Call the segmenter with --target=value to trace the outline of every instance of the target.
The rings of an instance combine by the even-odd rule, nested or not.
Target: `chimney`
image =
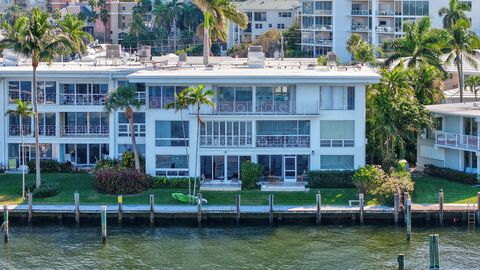
[[[248,51],[248,56],[247,63],[250,68],[264,68],[265,64],[265,55],[263,52],[263,48],[260,46],[249,46]]]

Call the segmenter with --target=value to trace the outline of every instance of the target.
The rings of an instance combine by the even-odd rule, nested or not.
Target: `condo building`
[[[341,61],[347,61],[351,59],[346,49],[346,42],[353,33],[359,34],[367,41],[375,45],[380,45],[386,40],[403,36],[403,25],[408,22],[417,21],[428,15],[432,20],[432,26],[442,28],[442,19],[438,13],[439,9],[448,6],[449,0],[334,0],[302,0],[301,14],[302,50],[307,51],[312,56],[316,57],[332,51],[336,52]],[[480,34],[480,1],[465,1],[472,7],[472,11],[467,13],[471,19],[473,30]]]
[[[131,149],[131,133],[123,112],[106,113],[104,107],[107,94],[122,85],[134,85],[137,90],[137,98],[145,104],[134,114],[135,130],[139,150],[146,160],[146,172],[152,175],[175,177],[201,175],[203,182],[239,183],[241,162],[247,160],[264,165],[264,179],[296,183],[302,182],[308,170],[350,170],[365,165],[365,86],[379,81],[379,75],[366,67],[315,67],[315,59],[294,59],[287,61],[265,60],[259,62],[224,57],[211,59],[212,65],[205,68],[200,57],[192,57],[183,63],[178,58],[156,59],[156,65],[131,62],[113,64],[77,62],[42,64],[38,70],[38,91],[41,158],[68,161],[79,167],[91,167],[100,159],[107,156],[114,158]],[[26,143],[25,154],[27,161],[35,158],[33,130],[34,126],[31,118],[21,119],[5,112],[15,108],[14,100],[31,101],[33,88],[31,67],[27,64],[0,67],[0,109],[5,122],[0,127],[0,162],[16,169],[20,166],[22,134]],[[198,142],[196,112],[194,108],[177,111],[164,109],[167,104],[175,101],[175,94],[187,87],[201,84],[214,91],[215,108],[202,106]],[[195,155],[197,143],[199,147],[197,167]]]

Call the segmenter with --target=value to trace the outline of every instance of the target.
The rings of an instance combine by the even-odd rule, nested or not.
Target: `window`
[[[250,156],[227,156],[220,155],[216,156],[200,156],[200,167],[201,175],[202,179],[207,180],[239,180],[240,176],[240,167],[242,163],[246,161],[251,159]]]
[[[180,176],[188,176],[188,155],[156,155],[156,175],[161,176],[173,176],[171,177]]]
[[[255,25],[255,29],[263,29],[263,24],[259,23],[256,23]]]
[[[429,1],[403,1],[403,15],[406,16],[428,16],[429,14]]]
[[[355,110],[355,94],[354,87],[330,86],[322,86],[320,89],[320,109],[327,110]]]
[[[285,24],[277,24],[277,29],[285,29]]]
[[[37,98],[39,102],[39,103],[46,104],[55,104],[56,102],[56,82],[54,81],[38,81],[37,84],[37,89],[38,89],[37,93],[38,97]]]
[[[9,103],[11,104],[15,103],[15,100],[19,99],[22,101],[32,101],[32,83],[29,81],[10,81],[8,82],[9,94]]]
[[[464,171],[468,173],[476,173],[477,171],[477,156],[475,152],[464,151]]]
[[[146,128],[145,123],[145,113],[143,112],[134,112],[133,120],[134,124],[135,135],[141,137],[145,137]],[[118,115],[118,136],[121,137],[130,137],[131,135],[130,127],[127,119],[124,112],[119,112]]]
[[[257,159],[258,163],[258,164],[262,165],[264,169],[263,176],[265,177],[274,176],[281,177],[283,174],[283,156],[281,155],[258,155]]]
[[[256,86],[256,111],[264,113],[273,112],[290,113],[295,111],[295,86]]]
[[[118,152],[118,156],[121,157],[123,153],[128,152],[133,152],[132,145],[130,144],[119,144],[117,147]],[[137,144],[137,150],[141,156],[145,156],[146,150],[145,144]]]
[[[302,13],[305,14],[313,14],[314,12],[314,2],[312,1],[304,1],[302,7]]]
[[[324,170],[353,170],[354,168],[354,156],[352,155],[321,155],[321,157],[320,168]]]
[[[94,165],[97,161],[109,155],[109,144],[64,144],[64,157],[65,161],[69,161],[74,163],[78,166]]]
[[[8,143],[8,159],[16,159],[17,168],[21,165],[21,159],[24,151],[25,161],[26,165],[30,160],[34,160],[36,156],[35,145],[33,144],[26,144],[23,149],[22,144],[16,143]],[[40,159],[52,159],[52,152],[53,154],[52,144],[39,144],[40,155]]]
[[[354,136],[355,130],[354,126],[355,122],[353,120],[341,121],[325,121],[323,119],[320,123],[320,147],[354,147]]]
[[[108,91],[108,84],[103,84],[79,83],[75,84],[67,83],[60,83],[60,103],[64,105],[104,105],[105,101]]]
[[[56,114],[54,113],[39,113],[39,132],[41,136],[56,136]]]
[[[463,117],[463,119],[464,133],[462,134],[474,136],[478,136],[478,125],[474,118],[470,117]]]
[[[188,121],[155,121],[155,133],[156,143],[155,141],[156,146],[189,146],[189,130]]]
[[[294,119],[289,121],[257,121],[257,126],[256,147],[301,147],[305,148],[310,146],[310,121],[304,120],[295,121]]]
[[[292,13],[290,12],[279,12],[278,15],[279,17],[284,18],[288,18],[292,17]]]
[[[330,14],[332,13],[327,12],[332,10],[332,2],[330,1],[316,1],[315,4],[315,12],[317,15],[326,14]]]
[[[226,113],[231,113],[235,112],[239,113],[252,111],[252,102],[253,98],[252,87],[217,87],[217,104],[216,108],[219,112]]]
[[[119,80],[117,84],[118,84],[118,87],[125,86],[132,86],[136,88],[136,94],[137,100],[138,100],[143,104],[145,104],[146,96],[146,88],[145,83],[130,83],[127,81],[123,80]],[[126,35],[128,34],[123,32],[118,34],[120,35],[121,34]]]
[[[268,26],[269,28],[273,28],[271,27],[274,25],[270,24]]]
[[[127,9],[126,8],[125,6],[122,6],[122,9],[123,11]]]
[[[149,107],[152,108],[163,108],[170,103],[174,102],[175,100],[175,93],[178,94],[186,88],[186,86],[150,86],[149,89]]]
[[[264,21],[268,20],[266,18],[267,15],[266,12],[254,12],[254,20],[257,21]]]
[[[100,135],[104,136],[109,134],[109,114],[105,112],[65,112],[61,121],[63,124],[62,131],[62,135],[67,136],[92,135]]]
[[[201,126],[200,133],[200,147],[245,147],[252,146],[252,122],[248,121],[207,121]]]

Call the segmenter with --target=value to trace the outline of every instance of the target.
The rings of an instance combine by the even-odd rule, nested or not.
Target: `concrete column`
[[[376,29],[376,28],[378,25],[377,11],[379,6],[378,0],[371,0],[372,18],[372,44],[377,45],[378,45],[378,35]]]

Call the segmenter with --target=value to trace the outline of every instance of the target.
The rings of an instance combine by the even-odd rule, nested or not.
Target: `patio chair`
[[[9,159],[8,162],[8,170],[17,170],[18,168],[17,163],[17,159]]]

